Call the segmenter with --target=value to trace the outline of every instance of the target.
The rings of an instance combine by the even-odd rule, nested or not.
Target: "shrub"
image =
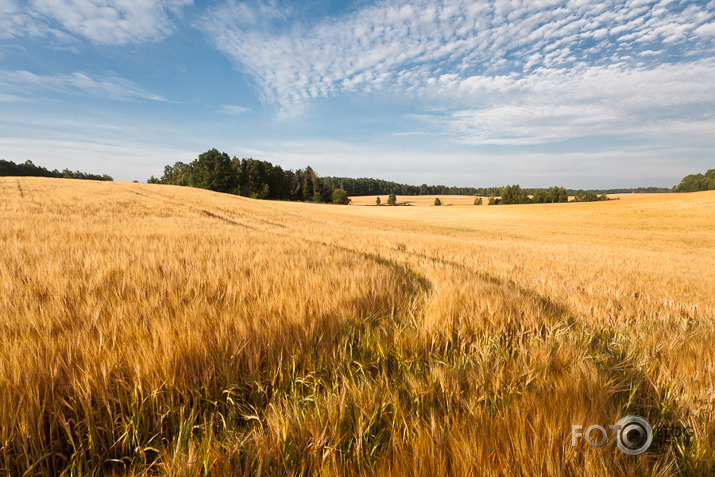
[[[388,203],[389,206],[395,206],[396,204],[396,196],[394,192],[389,194],[387,203]]]
[[[574,196],[574,202],[582,202],[603,201],[608,200],[605,194],[599,196],[591,192],[587,192],[583,190],[578,190]]]
[[[441,206],[442,204],[441,200],[439,198],[435,198],[434,205],[437,206]]]
[[[335,189],[332,193],[331,199],[332,203],[336,204],[347,205],[350,203],[350,200],[347,193],[344,189]]]

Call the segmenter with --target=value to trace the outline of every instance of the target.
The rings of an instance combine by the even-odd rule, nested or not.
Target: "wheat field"
[[[715,193],[626,195],[609,202],[466,207],[418,207],[361,207],[375,198],[356,198],[351,206],[269,202],[175,186],[31,178],[0,178],[0,472],[6,476],[45,475],[707,475],[715,471]],[[582,440],[572,447],[572,425],[613,424],[628,413],[644,416],[654,425],[685,425],[695,431],[690,441],[652,447],[642,456],[625,456],[611,445],[591,448]]]

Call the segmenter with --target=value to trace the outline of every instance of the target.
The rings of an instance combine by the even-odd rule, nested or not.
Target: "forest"
[[[4,160],[0,160],[0,176],[32,176],[43,177],[66,178],[92,180],[109,181],[113,181],[112,177],[105,174],[101,175],[88,173],[66,169],[62,171],[55,169],[51,171],[44,167],[36,166],[30,159],[23,163],[17,164],[11,161]]]
[[[248,158],[238,159],[214,148],[198,156],[198,158],[190,163],[176,162],[173,166],[167,165],[161,178],[150,177],[148,183],[156,183],[189,186],[260,199],[289,200],[300,201],[348,203],[348,196],[345,192],[337,191],[323,180],[310,166],[294,171],[284,169],[269,162]]]

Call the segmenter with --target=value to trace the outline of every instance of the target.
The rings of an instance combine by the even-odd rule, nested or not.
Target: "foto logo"
[[[621,419],[614,425],[608,425],[608,429],[611,431],[614,442],[620,451],[625,454],[633,456],[640,455],[647,451],[653,441],[653,430],[651,424],[643,417],[634,415],[630,415]],[[583,433],[583,425],[572,425],[572,446],[575,447],[579,438],[583,438],[590,447],[600,447],[604,445],[608,438],[608,432],[602,425],[589,425]],[[590,437],[596,433],[595,440]]]

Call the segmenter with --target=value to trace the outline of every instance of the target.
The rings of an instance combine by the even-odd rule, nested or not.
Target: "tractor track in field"
[[[212,207],[200,201],[191,201],[194,205],[159,193],[140,192],[127,188],[128,191],[144,196],[168,202],[181,207],[196,211],[208,217],[229,224],[243,227],[263,233],[269,233],[284,238],[293,238],[330,247],[339,250],[359,255],[396,271],[411,283],[417,283],[422,293],[427,293],[433,288],[433,284],[429,278],[418,272],[407,263],[409,259],[400,260],[386,257],[378,252],[370,252],[346,245],[337,244],[328,240],[306,236],[300,228],[266,219],[249,213],[242,214],[220,208],[220,213],[215,211],[216,207]],[[396,252],[417,258],[422,259],[468,273],[480,280],[505,289],[531,300],[547,313],[554,321],[563,321],[570,327],[576,325],[577,321],[574,312],[550,297],[546,297],[511,280],[507,281],[461,263],[403,247]],[[325,224],[330,222],[312,219],[300,214],[290,213],[290,215],[304,221]],[[272,213],[276,209],[267,207]]]
[[[215,211],[216,208],[199,201],[191,201],[192,204],[158,193],[139,192],[126,189],[139,195],[165,201],[183,208],[198,212],[204,216],[228,224],[246,228],[261,233],[268,233],[284,239],[293,239],[325,246],[364,257],[390,269],[400,275],[408,283],[417,285],[413,292],[423,295],[422,306],[426,303],[426,297],[435,286],[432,281],[409,264],[410,258],[426,260],[435,264],[442,265],[470,274],[478,280],[498,287],[531,301],[546,313],[552,323],[560,323],[568,329],[577,329],[586,334],[594,333],[601,334],[602,330],[596,330],[586,324],[585,320],[568,307],[549,296],[545,296],[512,280],[506,280],[492,275],[486,272],[455,261],[402,247],[394,250],[400,258],[388,257],[381,253],[364,250],[313,236],[306,236],[302,228],[285,223],[280,223],[260,217],[250,213],[241,213],[219,208],[220,213]],[[315,220],[300,214],[289,213],[302,221],[329,225],[331,222]],[[275,208],[267,207],[271,212],[275,212]]]

